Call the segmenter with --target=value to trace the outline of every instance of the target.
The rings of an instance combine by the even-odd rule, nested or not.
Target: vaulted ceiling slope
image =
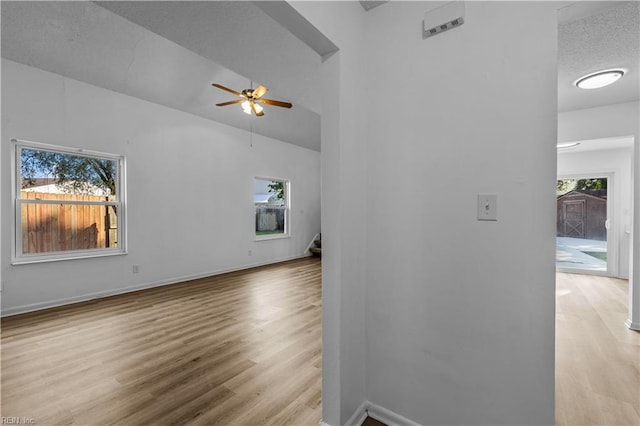
[[[265,13],[268,5],[282,7],[287,3],[268,2],[222,1],[15,2],[2,1],[2,57],[122,93],[217,121],[311,149],[320,151],[320,55]],[[639,81],[640,3],[636,1],[580,1],[560,9],[558,75],[558,103],[560,112],[638,100],[640,96]],[[218,108],[213,104],[229,100],[229,94],[210,87],[213,81],[240,90],[259,83],[270,88],[268,97],[293,102],[294,109],[268,108],[264,117],[257,119],[243,114],[235,107]],[[628,74],[617,83],[600,90],[580,90],[572,83],[584,74],[611,67],[625,67]],[[336,49],[329,42],[328,51]]]
[[[209,119],[311,149],[320,151],[319,55],[283,28],[252,3],[248,2],[53,2],[12,2],[2,1],[2,57],[104,88],[194,114]],[[267,107],[264,117],[258,118],[243,114],[238,106],[218,108],[214,104],[233,99],[233,95],[211,87],[214,82],[239,90],[262,84],[270,89],[268,97],[292,102],[295,106],[290,110]]]
[[[626,2],[580,2],[560,11],[558,54],[558,107],[560,112],[640,100],[640,3],[636,1]],[[574,82],[579,78],[589,73],[612,68],[624,68],[626,72],[625,76],[614,84],[597,90],[585,90],[575,87]]]

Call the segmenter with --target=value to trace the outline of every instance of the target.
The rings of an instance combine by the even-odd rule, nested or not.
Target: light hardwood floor
[[[2,415],[32,418],[37,424],[120,425],[164,424],[223,425],[319,425],[321,406],[321,262],[315,257],[270,266],[242,271],[45,311],[2,319],[1,353],[2,357]]]
[[[640,425],[640,333],[629,329],[623,324],[627,317],[627,300],[628,282],[624,280],[584,275],[557,273],[556,297],[556,425]]]
[[[321,388],[321,284],[319,259],[309,258],[70,306],[2,319],[2,374],[1,415],[32,418],[38,424],[124,424],[317,425],[320,418]],[[556,361],[556,423],[564,425],[640,425],[640,333],[628,330],[623,324],[626,317],[627,281],[571,274],[557,274]]]

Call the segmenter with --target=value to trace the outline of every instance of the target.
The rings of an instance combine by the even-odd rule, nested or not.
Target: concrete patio
[[[590,271],[607,271],[607,262],[589,255],[583,252],[596,252],[607,253],[607,245],[606,241],[593,240],[565,237],[556,237],[556,266],[560,269],[572,269]]]

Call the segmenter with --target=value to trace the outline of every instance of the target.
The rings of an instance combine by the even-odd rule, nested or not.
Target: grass
[[[607,260],[607,252],[599,252],[587,251],[583,251],[583,253],[584,253],[595,258],[602,260],[606,262]]]

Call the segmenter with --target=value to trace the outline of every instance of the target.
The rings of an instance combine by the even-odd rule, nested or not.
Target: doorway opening
[[[556,266],[559,271],[589,273],[608,274],[610,269],[608,265],[613,256],[608,248],[609,212],[609,206],[610,202],[609,189],[612,179],[608,176],[576,176],[557,179],[557,220],[556,243]]]

